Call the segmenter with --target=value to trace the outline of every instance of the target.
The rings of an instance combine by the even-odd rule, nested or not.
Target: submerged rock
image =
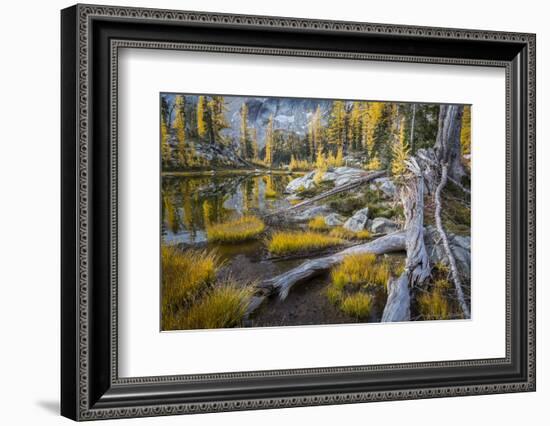
[[[346,229],[353,232],[358,232],[365,229],[367,223],[369,211],[368,206],[354,213],[354,215],[345,222],[343,226]]]
[[[382,217],[374,218],[370,224],[370,229],[372,233],[377,234],[387,234],[399,230],[399,225],[395,222],[389,219]]]

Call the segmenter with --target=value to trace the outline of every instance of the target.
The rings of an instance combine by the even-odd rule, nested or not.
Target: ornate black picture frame
[[[62,339],[61,414],[75,420],[84,420],[255,409],[529,391],[535,391],[535,35],[530,34],[299,19],[85,5],[77,5],[61,11],[62,41],[62,152],[62,286],[61,293]],[[117,351],[117,66],[117,51],[122,47],[189,50],[369,60],[500,67],[506,70],[506,161],[507,228],[506,233],[506,354],[505,358],[422,363],[352,366],[178,376],[119,378]]]

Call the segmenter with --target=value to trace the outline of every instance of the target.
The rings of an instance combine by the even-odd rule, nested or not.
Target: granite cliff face
[[[270,116],[273,115],[275,129],[297,134],[304,137],[308,130],[308,124],[311,116],[320,105],[322,121],[325,124],[328,120],[332,103],[330,100],[324,100],[292,98],[270,98],[254,97],[250,98],[229,97],[225,97],[227,110],[226,117],[232,128],[225,130],[225,134],[235,139],[238,139],[240,130],[240,110],[244,101],[248,108],[248,118],[249,126],[258,129],[258,144],[261,149],[264,145],[264,133]]]

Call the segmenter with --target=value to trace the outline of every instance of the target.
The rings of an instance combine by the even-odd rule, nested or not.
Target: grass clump
[[[277,255],[283,255],[301,252],[309,250],[321,249],[342,244],[346,241],[343,239],[315,232],[308,231],[306,232],[282,232],[275,232],[267,243],[267,247],[270,252]]]
[[[341,303],[340,307],[342,311],[348,315],[358,319],[363,319],[368,317],[371,311],[373,301],[373,297],[371,295],[363,293],[357,293],[345,297]]]
[[[161,310],[162,314],[162,329],[171,329],[174,325],[174,317],[180,309],[193,303],[212,286],[215,281],[217,272],[222,265],[221,260],[215,252],[203,250],[191,250],[183,251],[171,246],[163,246],[161,250],[162,284]]]
[[[324,231],[328,229],[328,227],[323,216],[316,216],[308,222],[308,227],[310,230],[317,231]]]
[[[239,324],[245,314],[252,292],[251,287],[239,287],[233,283],[226,283],[218,287],[213,288],[212,291],[199,301],[183,312],[177,322],[179,329],[209,329],[233,327]]]
[[[329,235],[339,238],[351,240],[365,240],[371,238],[371,233],[367,229],[356,232],[351,231],[341,226],[332,228]]]
[[[265,230],[265,225],[262,220],[254,216],[242,216],[242,217],[232,220],[226,222],[209,225],[206,229],[208,241],[212,242],[231,243],[240,242],[255,238]]]
[[[183,252],[172,246],[163,246],[161,252],[162,274],[162,292],[163,310],[186,303],[192,300],[203,290],[215,280],[216,274],[222,263],[216,253],[212,251],[200,250],[188,250]]]
[[[446,320],[450,318],[450,307],[448,302],[441,289],[436,289],[431,292],[422,294],[417,298],[419,312],[425,320]]]
[[[375,254],[365,253],[367,254],[358,254],[347,256],[342,263],[332,270],[331,274],[332,282],[338,289],[347,286],[355,288],[369,286],[386,286],[390,275],[390,269],[388,263],[384,261],[378,263]]]
[[[369,230],[364,229],[355,233],[355,238],[361,240],[363,240],[370,239],[372,236]]]

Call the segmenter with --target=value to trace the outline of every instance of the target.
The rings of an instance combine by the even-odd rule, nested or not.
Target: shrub
[[[347,256],[340,265],[333,269],[331,273],[332,283],[338,287],[349,286],[357,288],[363,286],[371,286],[386,285],[390,275],[389,264],[385,261],[376,263],[376,255],[368,253],[364,254],[358,254]]]
[[[346,241],[342,239],[319,233],[309,231],[307,232],[276,232],[267,243],[267,247],[270,252],[274,254],[281,255],[305,251],[315,249],[321,249],[342,244]]]
[[[323,231],[328,229],[328,226],[326,225],[325,218],[322,216],[316,216],[308,222],[308,228],[315,231]]]
[[[364,207],[364,201],[356,196],[344,195],[339,194],[330,198],[328,202],[328,206],[333,210],[341,214],[346,215],[351,215],[357,210]]]
[[[208,241],[213,242],[232,243],[244,241],[255,238],[264,231],[265,225],[262,220],[254,216],[243,216],[243,217],[225,222],[216,224],[209,225],[206,229]]]
[[[342,302],[340,307],[343,312],[355,318],[360,319],[366,318],[370,315],[373,300],[372,296],[368,294],[362,293],[357,293],[345,297]]]
[[[177,329],[208,329],[233,327],[239,324],[245,314],[252,292],[251,287],[238,287],[232,283],[227,283],[215,288],[201,300],[184,311],[177,322]]]
[[[277,192],[271,188],[266,187],[264,192],[264,196],[267,198],[276,198],[277,194]]]
[[[380,170],[382,167],[380,160],[379,161],[378,157],[375,157],[371,159],[366,166],[366,169],[370,171],[373,170]]]

